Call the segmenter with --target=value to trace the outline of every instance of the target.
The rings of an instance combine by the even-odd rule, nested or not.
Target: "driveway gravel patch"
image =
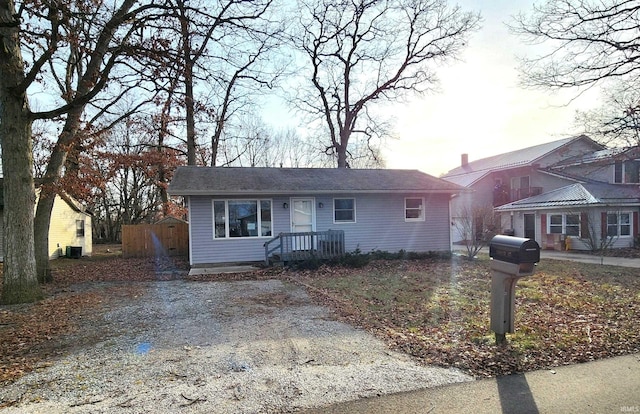
[[[318,408],[338,402],[473,380],[459,370],[421,366],[404,354],[391,351],[379,340],[367,333],[337,321],[328,309],[313,304],[302,287],[278,280],[253,281],[195,282],[173,280],[131,284],[138,294],[122,296],[103,313],[85,321],[79,332],[68,338],[67,353],[0,390],[0,405],[8,405],[1,413],[139,413],[143,412],[220,413],[293,412],[308,408]]]

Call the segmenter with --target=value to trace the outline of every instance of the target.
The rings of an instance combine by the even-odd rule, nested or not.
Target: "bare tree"
[[[210,156],[205,157],[215,166],[217,152],[226,127],[232,118],[243,113],[242,109],[251,106],[262,87],[270,89],[282,72],[272,54],[279,44],[279,36],[283,23],[273,18],[275,0],[227,0],[215,3],[180,0],[174,0],[172,21],[163,21],[148,30],[158,33],[160,37],[175,39],[166,46],[172,63],[171,68],[167,68],[164,61],[160,61],[158,71],[165,80],[163,90],[164,98],[171,108],[184,108],[174,120],[183,122],[185,126],[187,154],[187,164],[198,165],[199,136],[210,136]]]
[[[616,81],[608,88],[602,90],[603,98],[602,106],[593,110],[585,111],[577,111],[575,124],[588,135],[604,145],[611,147],[627,147],[640,146],[640,85],[621,81]]]
[[[574,88],[578,94],[597,85],[602,87],[605,102],[602,108],[586,113],[577,113],[577,123],[605,145],[626,146],[638,145],[638,112],[640,108],[640,66],[637,62],[640,58],[640,3],[632,0],[548,0],[539,5],[534,5],[532,13],[518,15],[511,26],[512,31],[521,35],[531,43],[540,44],[546,51],[535,57],[522,59],[521,69],[523,85],[536,88],[557,89]]]
[[[476,256],[479,251],[488,244],[490,240],[496,233],[496,231],[499,227],[499,218],[497,218],[491,205],[478,205],[466,204],[461,206],[456,215],[456,219],[454,225],[459,234],[463,237],[462,243],[464,243],[468,258],[471,259]]]
[[[4,205],[3,223],[4,229],[4,261],[3,284],[1,301],[8,304],[35,301],[42,295],[37,280],[34,247],[33,216],[33,208],[35,201],[35,193],[32,168],[31,118],[26,90],[28,83],[24,70],[25,66],[21,49],[20,20],[13,0],[0,0],[0,87],[0,142],[2,146],[2,154]]]
[[[593,253],[600,253],[602,265],[603,259],[609,249],[612,248],[619,237],[618,233],[609,233],[607,223],[607,216],[594,211],[589,211],[580,213],[581,227],[581,233],[580,238],[587,248]],[[597,217],[599,213],[601,217]],[[613,213],[618,215],[619,213]]]
[[[31,68],[30,75],[44,77],[58,87],[60,106],[31,114],[32,119],[52,119],[64,115],[63,126],[51,153],[42,181],[34,222],[36,262],[38,277],[41,282],[50,280],[48,269],[48,235],[52,209],[62,173],[69,175],[78,170],[73,166],[76,161],[68,156],[75,153],[75,159],[82,152],[83,138],[92,135],[100,117],[112,117],[106,124],[113,124],[133,113],[150,99],[148,95],[128,111],[116,114],[112,112],[114,105],[126,96],[131,96],[132,92],[143,88],[141,72],[144,64],[138,65],[151,50],[146,49],[139,34],[146,21],[158,19],[156,12],[163,13],[167,8],[152,4],[138,4],[136,0],[124,0],[114,8],[111,4],[96,2],[57,2],[48,7],[48,14],[39,20],[37,36],[31,33],[29,39],[37,38],[35,43],[25,42],[26,46],[36,50],[48,48]]]
[[[6,260],[3,295],[15,297],[18,302],[32,300],[14,289],[11,280],[17,278],[23,283],[31,278],[31,272],[44,280],[48,273],[47,241],[49,223],[57,182],[65,170],[75,172],[74,160],[67,157],[72,152],[76,158],[82,147],[81,138],[91,135],[97,119],[106,115],[115,118],[114,123],[128,114],[116,114],[112,113],[114,103],[140,86],[139,77],[132,76],[132,70],[152,49],[145,49],[139,34],[142,26],[166,10],[161,3],[140,3],[135,0],[107,3],[91,1],[22,2],[20,9],[16,11],[12,0],[1,0],[0,7],[3,50],[2,63],[11,62],[11,70],[0,74],[1,90],[11,92],[3,96],[0,106],[6,109],[21,108],[19,114],[2,113],[2,128],[11,126],[12,130],[3,130],[0,134],[4,146],[12,141],[20,142],[19,148],[4,148],[2,157],[27,152],[20,164],[4,162],[5,190],[16,180],[20,187],[17,194],[12,194],[11,199],[20,202],[20,206],[6,205],[5,217],[19,214],[10,220],[26,224],[17,232],[10,231],[6,233],[19,235],[20,240],[7,244],[7,257],[20,256],[20,261]],[[34,222],[31,209],[26,207],[34,202],[31,154],[31,124],[38,119],[61,122],[62,126],[47,163]],[[26,95],[27,90],[48,96],[45,109],[34,111],[29,110]],[[21,54],[28,57],[24,63],[19,65]],[[35,272],[31,267],[32,255],[36,264]],[[15,209],[29,213],[14,213]]]
[[[638,31],[640,7],[639,2],[628,0],[609,0],[601,1],[579,0],[548,0],[541,5],[536,5],[530,15],[522,14],[516,17],[511,29],[534,43],[544,43],[550,47],[550,52],[535,58],[523,60],[522,70],[524,83],[529,86],[549,88],[589,87],[605,79],[637,79],[640,72],[640,66],[637,62],[640,57],[640,32]]]
[[[372,111],[375,102],[401,100],[411,93],[423,93],[433,88],[436,81],[435,66],[456,57],[464,46],[470,33],[478,27],[479,15],[464,12],[458,7],[448,7],[444,0],[327,0],[319,1],[299,0],[299,24],[292,28],[291,42],[307,59],[305,86],[300,87],[294,101],[298,108],[309,114],[322,125],[329,138],[324,152],[337,158],[337,167],[342,168],[349,166],[349,145],[352,140],[361,140],[369,143],[385,136],[386,132]]]

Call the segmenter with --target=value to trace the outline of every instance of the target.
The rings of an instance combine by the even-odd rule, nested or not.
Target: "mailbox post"
[[[505,342],[505,334],[514,332],[515,294],[515,289],[518,279],[533,274],[535,265],[540,259],[540,247],[534,240],[510,236],[497,235],[490,241],[490,251],[492,275],[491,290],[491,328],[495,333],[496,343],[501,344]]]

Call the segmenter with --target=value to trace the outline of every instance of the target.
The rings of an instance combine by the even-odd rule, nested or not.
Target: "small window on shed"
[[[85,235],[85,225],[84,220],[76,220],[76,237],[84,237]]]

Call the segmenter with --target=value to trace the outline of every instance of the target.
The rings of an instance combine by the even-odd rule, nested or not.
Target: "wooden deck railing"
[[[270,260],[285,262],[307,260],[313,258],[322,259],[326,259],[343,256],[345,252],[344,239],[344,231],[340,230],[329,230],[321,232],[309,232],[281,233],[275,237],[264,243],[265,251],[265,263],[269,265]]]

